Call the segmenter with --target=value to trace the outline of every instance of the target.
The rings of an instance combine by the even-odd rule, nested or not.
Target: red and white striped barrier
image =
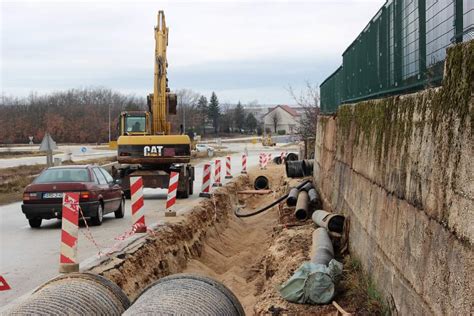
[[[201,193],[198,195],[201,197],[207,197],[207,198],[211,197],[210,193],[211,177],[211,165],[208,163],[206,163],[203,168],[203,180],[202,184]]]
[[[244,153],[242,156],[242,169],[241,173],[243,174],[247,174],[247,157]]]
[[[147,229],[145,222],[144,209],[143,186],[143,182],[142,177],[130,177],[131,202],[132,214],[132,223],[133,221],[132,227],[136,227],[135,233],[146,233]]]
[[[281,164],[285,164],[285,160],[286,154],[285,152],[281,152],[280,157]]]
[[[11,288],[6,281],[1,275],[0,277],[0,291],[10,290]]]
[[[221,179],[221,161],[220,159],[216,159],[215,162],[215,170],[214,181],[213,185],[214,187],[218,187],[222,186]]]
[[[270,162],[271,164],[272,160],[272,154],[270,153],[268,154],[267,163]]]
[[[176,216],[176,211],[173,211],[172,208],[175,205],[179,178],[179,173],[177,172],[171,172],[169,181],[167,199],[165,216]]]
[[[63,194],[62,213],[62,225],[61,238],[60,259],[59,272],[62,273],[79,272],[79,264],[77,258],[77,248],[79,213],[79,193],[67,192]]]
[[[267,165],[268,160],[267,162],[268,157],[266,153],[262,153],[261,156],[262,154],[262,160],[261,169],[266,169]]]
[[[231,174],[231,156],[226,156],[226,174],[225,178],[228,179],[233,178]]]
[[[263,155],[261,152],[259,155],[259,163],[260,169],[263,169]]]

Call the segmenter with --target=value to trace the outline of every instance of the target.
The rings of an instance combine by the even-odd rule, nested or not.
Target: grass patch
[[[390,315],[390,311],[381,294],[377,289],[373,281],[367,273],[363,269],[360,261],[347,255],[344,259],[344,270],[343,277],[340,283],[341,291],[343,293],[344,298],[351,302],[351,305],[356,307],[358,315]]]

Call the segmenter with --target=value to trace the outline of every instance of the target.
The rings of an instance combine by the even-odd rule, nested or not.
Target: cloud
[[[214,91],[233,102],[241,99],[277,100],[285,96],[278,91],[289,85],[300,86],[306,80],[320,82],[341,64],[341,53],[351,43],[385,1],[198,1],[126,2],[95,1],[69,2],[1,2],[1,87],[4,94],[25,94],[32,90],[44,92],[82,86],[98,85],[141,94],[151,90],[153,70],[153,51],[154,47],[153,28],[156,23],[156,12],[164,8],[170,32],[168,52],[170,84],[173,88],[190,88],[199,91]],[[288,96],[280,102],[289,102]],[[240,98],[236,91],[243,93]]]

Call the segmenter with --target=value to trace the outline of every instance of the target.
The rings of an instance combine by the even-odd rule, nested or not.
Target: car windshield
[[[69,168],[71,169],[63,168],[57,169],[49,169],[40,174],[33,183],[40,183],[61,182],[90,182],[90,178],[87,169]]]

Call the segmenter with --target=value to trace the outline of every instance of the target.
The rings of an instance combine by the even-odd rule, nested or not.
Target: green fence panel
[[[343,64],[320,85],[321,103],[321,112],[327,114],[336,112],[339,105],[345,103],[350,103],[389,95],[413,92],[427,87],[441,84],[446,48],[453,43],[472,39],[474,32],[474,0],[388,0],[348,48],[342,54]]]

